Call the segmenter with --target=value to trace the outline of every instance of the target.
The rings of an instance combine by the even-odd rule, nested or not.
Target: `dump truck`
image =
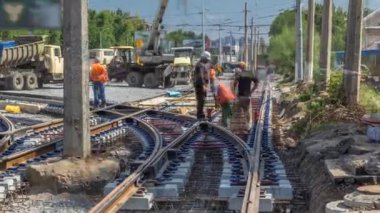
[[[43,87],[44,83],[52,81],[63,81],[63,59],[60,46],[50,45],[46,45],[46,40],[47,36],[19,36],[14,41],[4,42],[0,42],[0,86],[5,89],[10,90],[31,90]]]

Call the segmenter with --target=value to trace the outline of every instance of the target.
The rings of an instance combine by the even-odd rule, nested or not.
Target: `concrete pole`
[[[64,138],[63,153],[64,157],[76,157],[85,158],[90,156],[91,152],[89,114],[89,77],[88,26],[88,0],[64,0],[63,28],[64,38],[64,70],[65,68],[64,77]]]
[[[302,24],[302,5],[301,0],[297,0],[296,5],[297,10],[296,17],[296,24],[297,28],[296,39],[296,56],[295,71],[296,73],[295,78],[295,82],[298,82],[303,80],[303,43]]]
[[[323,91],[327,91],[330,79],[331,53],[331,47],[332,25],[332,0],[324,0],[323,10],[322,23],[322,34],[321,38],[320,57],[320,71],[323,77],[323,81],[321,83],[321,90]]]
[[[251,19],[251,40],[250,55],[250,65],[252,69],[252,72],[255,72],[254,59],[254,32],[253,17]]]
[[[247,2],[245,2],[244,13],[244,62],[246,63],[247,67],[249,66],[248,55],[248,28],[247,11],[248,13],[247,6]]]
[[[253,61],[254,59],[254,68],[257,68],[257,64],[258,64],[257,60],[258,50],[258,42],[259,32],[259,28],[257,27],[255,27],[254,32],[255,30],[254,35],[254,54],[253,59],[254,57]]]
[[[360,79],[361,67],[361,50],[362,44],[363,12],[363,0],[350,0],[348,18],[347,25],[348,29],[347,30],[345,58],[344,83],[345,99],[346,97],[345,103],[348,105],[354,105],[358,104],[359,100]]]
[[[315,0],[309,0],[308,8],[308,33],[307,50],[307,54],[306,58],[307,68],[305,69],[304,80],[305,83],[311,83],[313,80],[313,70],[314,50],[314,39],[315,19]]]
[[[204,0],[202,0],[202,50],[205,51],[205,29],[204,25],[205,19],[204,14],[205,16],[205,11]]]
[[[222,48],[221,33],[221,24],[219,24],[219,63],[222,64]]]

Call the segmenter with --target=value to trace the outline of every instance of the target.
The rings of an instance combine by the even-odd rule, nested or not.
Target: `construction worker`
[[[235,96],[229,87],[228,87],[222,83],[221,83],[217,86],[216,93],[216,99],[220,105],[222,110],[222,126],[229,128],[229,121],[232,115],[232,107]]]
[[[237,92],[237,108],[241,110],[243,113],[243,115],[246,119],[246,124],[247,130],[249,130],[251,126],[252,115],[251,104],[251,95],[257,87],[259,82],[257,78],[253,76],[253,73],[249,71],[246,71],[246,65],[244,62],[240,62],[239,67],[235,71],[234,91]]]
[[[100,61],[97,57],[91,67],[90,80],[91,80],[93,84],[94,102],[94,106],[97,107],[105,107],[106,103],[105,94],[105,85],[108,80],[108,73],[104,66],[100,65]]]
[[[197,104],[197,119],[204,120],[205,120],[205,115],[204,110],[205,100],[207,96],[207,92],[209,84],[209,75],[208,64],[211,58],[211,54],[209,52],[205,51],[204,51],[201,56],[200,61],[196,64],[194,72],[194,85]]]
[[[215,108],[217,108],[216,91],[217,83],[216,70],[214,65],[212,65],[209,71],[210,87],[212,93],[215,101]]]

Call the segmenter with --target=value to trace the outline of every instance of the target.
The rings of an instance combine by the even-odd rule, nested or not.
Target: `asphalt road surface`
[[[160,88],[156,89],[140,88],[129,87],[124,84],[118,83],[111,83],[106,86],[105,92],[107,101],[117,102],[119,103],[124,102],[128,102],[137,101],[143,99],[151,98],[157,96],[162,95],[166,93],[166,91],[172,90],[187,89],[191,87],[187,85],[180,85],[173,87],[175,88],[161,89]],[[33,90],[9,91],[5,91],[18,94],[30,94],[47,96],[56,97],[63,97],[63,84],[62,83],[58,84],[48,84],[44,85],[44,88]],[[89,89],[90,93],[90,98],[94,98],[91,85]]]

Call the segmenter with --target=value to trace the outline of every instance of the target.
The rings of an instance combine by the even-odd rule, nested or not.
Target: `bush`
[[[332,71],[330,77],[330,81],[328,91],[330,98],[330,102],[334,104],[339,104],[343,102],[344,93],[343,92],[343,72],[337,71]]]
[[[305,102],[310,100],[312,96],[312,94],[310,93],[303,93],[305,94],[301,94],[299,97],[299,99],[301,102]]]

